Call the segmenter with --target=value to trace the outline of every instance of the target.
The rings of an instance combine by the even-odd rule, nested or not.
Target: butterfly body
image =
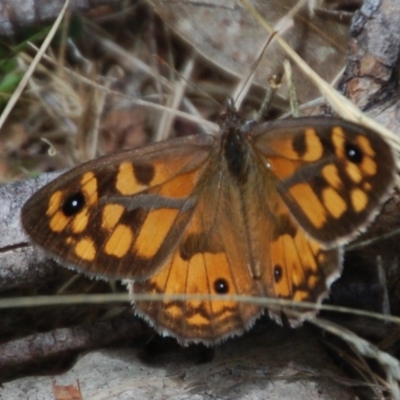
[[[308,118],[260,124],[244,124],[236,114],[229,114],[222,120],[220,137],[198,135],[165,141],[142,148],[104,157],[79,166],[38,191],[25,205],[22,212],[22,222],[31,239],[65,263],[88,273],[108,277],[126,279],[131,292],[143,294],[188,295],[186,300],[140,301],[135,304],[135,311],[154,325],[159,332],[173,335],[183,343],[194,342],[214,343],[247,329],[263,311],[263,307],[231,300],[199,299],[189,297],[197,294],[217,296],[221,294],[279,298],[318,302],[324,297],[330,284],[340,273],[341,245],[349,241],[372,220],[393,185],[395,168],[394,156],[386,142],[375,133],[339,119],[327,118]],[[278,320],[281,315],[281,309],[270,306],[269,313]],[[296,324],[297,319],[286,307],[284,311],[291,324]]]

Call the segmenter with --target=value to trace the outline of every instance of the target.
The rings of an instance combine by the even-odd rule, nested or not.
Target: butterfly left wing
[[[373,219],[382,203],[386,200],[394,183],[395,165],[394,155],[389,145],[377,134],[366,128],[335,118],[314,117],[277,121],[257,126],[253,132],[253,144],[276,179],[276,189],[290,212],[307,234],[326,247],[333,247],[346,243],[355,236]]]

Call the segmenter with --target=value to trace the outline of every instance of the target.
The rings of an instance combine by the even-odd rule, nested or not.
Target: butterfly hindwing
[[[255,158],[253,162],[252,171],[254,171],[248,179],[246,192],[242,197],[242,210],[246,226],[246,239],[251,250],[251,260],[258,260],[253,266],[253,277],[262,283],[264,296],[274,299],[280,299],[318,303],[327,295],[329,286],[339,275],[341,268],[341,252],[340,248],[326,249],[322,245],[309,237],[295,219],[280,195],[275,189],[277,182],[263,162]],[[282,311],[286,314],[291,325],[299,325],[301,311],[311,311],[297,308],[297,314],[291,312],[290,308],[274,304],[266,303],[269,314],[273,316],[275,320],[281,321]]]
[[[264,277],[268,283],[272,281],[274,285],[274,291],[272,297],[301,302],[305,301],[318,304],[327,295],[330,284],[341,274],[341,248],[326,249],[319,243],[308,237],[289,214],[285,212],[277,216],[274,235],[269,243],[269,274]],[[285,307],[284,312],[292,325],[298,325],[300,320],[299,315],[307,311],[315,313],[315,309],[311,310],[295,308],[296,313],[292,313],[290,307]],[[272,305],[268,307],[269,312],[276,320],[280,321],[282,308]]]
[[[197,341],[212,343],[241,332],[248,328],[262,312],[262,308],[248,303],[215,299],[219,295],[232,295],[262,296],[266,294],[262,283],[253,273],[251,251],[247,238],[246,225],[241,208],[241,196],[237,186],[232,183],[223,163],[214,160],[212,171],[208,171],[210,179],[200,192],[198,201],[187,225],[178,247],[166,265],[146,281],[129,283],[132,293],[149,294],[155,293],[168,295],[185,294],[185,299],[179,300],[166,298],[162,301],[135,302],[135,310],[147,319],[161,331],[173,332],[180,342]],[[200,299],[195,295],[202,295],[210,298]]]

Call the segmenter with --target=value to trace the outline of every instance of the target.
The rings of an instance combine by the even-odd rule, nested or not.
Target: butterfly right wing
[[[108,156],[88,162],[69,171],[41,189],[28,200],[22,209],[22,224],[32,240],[52,254],[62,263],[89,273],[107,277],[144,279],[149,276],[162,265],[174,250],[178,243],[197,201],[196,192],[206,170],[215,140],[211,135],[196,135],[154,144],[141,149],[132,150]]]

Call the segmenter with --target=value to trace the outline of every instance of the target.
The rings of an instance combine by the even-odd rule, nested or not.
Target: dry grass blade
[[[375,359],[383,368],[386,374],[386,382],[393,398],[393,399],[400,400],[400,394],[399,386],[400,378],[400,364],[399,360],[385,352],[380,350],[378,347],[360,337],[343,327],[332,322],[318,318],[314,320],[309,320],[312,324],[319,327],[325,331],[330,333],[344,340],[360,354],[365,357]]]
[[[126,293],[119,293],[117,294],[88,294],[60,295],[16,297],[3,299],[0,299],[0,309],[15,308],[25,308],[42,306],[57,305],[86,304],[101,304],[117,302],[129,302],[131,297]]]
[[[192,56],[186,64],[180,80],[175,86],[175,90],[173,95],[171,99],[166,106],[172,110],[176,110],[180,105],[182,101],[188,81],[189,80],[195,64],[195,58]],[[155,136],[155,141],[165,140],[170,136],[170,132],[174,119],[174,115],[170,112],[165,111],[162,116],[160,120],[156,135]]]
[[[265,307],[272,308],[290,307],[292,313],[295,314],[298,308],[298,317],[301,318],[301,309],[308,309],[330,311],[338,313],[371,318],[382,321],[400,324],[400,317],[393,316],[375,312],[352,308],[325,304],[319,304],[308,302],[297,302],[293,300],[237,295],[210,295],[200,294],[196,295],[180,294],[134,294],[116,293],[114,294],[86,294],[39,296],[14,297],[5,299],[0,299],[0,309],[27,307],[34,307],[50,305],[77,304],[90,304],[134,301],[153,301],[174,300],[178,301],[191,299],[195,300],[230,301],[234,301],[258,305]]]
[[[365,359],[358,353],[354,356],[353,354],[349,354],[343,351],[340,347],[335,345],[328,340],[322,339],[325,345],[337,354],[357,372],[364,382],[360,382],[358,379],[356,383],[353,380],[352,384],[358,386],[363,386],[371,388],[375,394],[376,398],[383,398],[384,396],[382,392],[386,389],[387,386],[385,380],[372,371],[369,365],[367,364]]]
[[[175,117],[181,118],[187,121],[199,124],[209,133],[218,131],[218,125],[210,121],[206,120],[193,110],[192,114],[175,108],[170,105],[163,105],[126,95],[121,92],[113,90],[108,87],[107,83],[103,84],[95,81],[63,65],[60,65],[59,61],[45,54],[44,53],[43,59],[59,69],[61,69],[65,75],[77,80],[91,88],[104,92],[105,94],[112,95],[128,100],[134,104],[165,113]],[[109,45],[107,49],[112,48],[115,52],[117,48],[119,57],[125,55],[131,66],[138,66],[139,69],[164,85],[168,90],[172,90],[173,86],[161,76],[156,73],[149,67],[135,57],[126,53],[116,45]],[[63,85],[66,83],[56,77],[57,84]],[[190,109],[192,105],[183,99],[185,106]],[[38,65],[42,72],[49,73],[43,66]],[[27,62],[32,63],[32,60],[28,58]],[[39,50],[33,45],[31,46],[36,50]]]
[[[9,100],[3,112],[0,116],[0,129],[2,128],[8,116],[12,110],[22,93],[41,59],[44,53],[50,44],[56,32],[60,25],[69,4],[69,0],[66,0],[63,7],[60,12],[57,18],[42,45],[27,70],[13,94]]]

